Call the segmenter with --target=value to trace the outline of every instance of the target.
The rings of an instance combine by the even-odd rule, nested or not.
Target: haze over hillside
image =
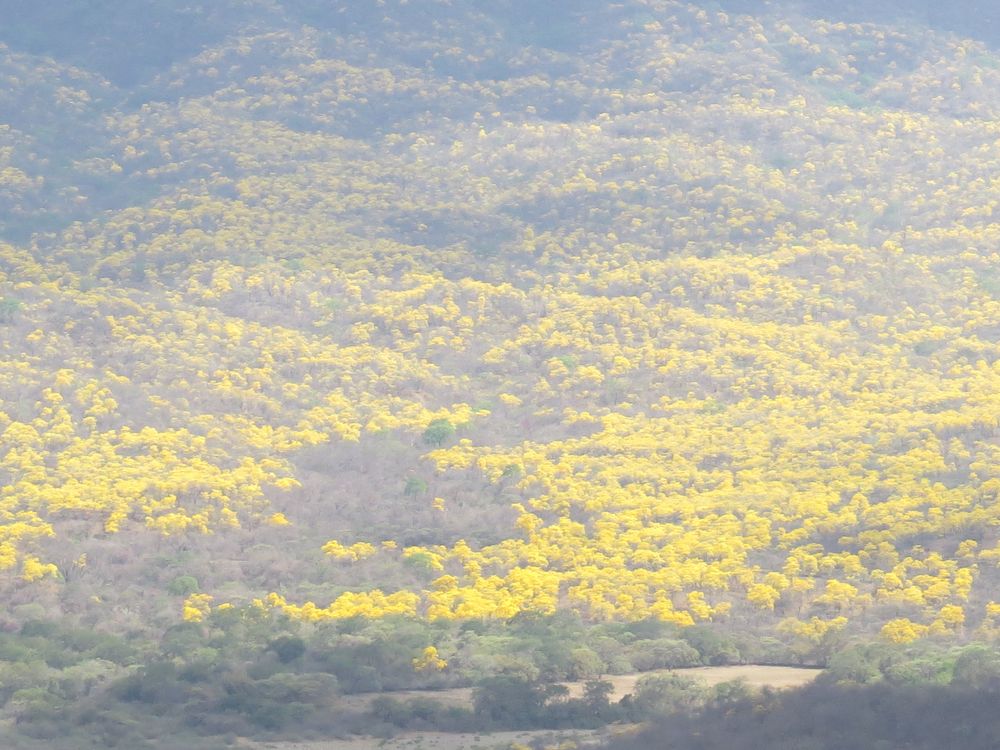
[[[629,2],[242,2],[183,5],[0,2],[0,206],[0,571],[12,644],[52,628],[95,629],[115,642],[51,658],[20,651],[0,692],[7,718],[43,722],[80,700],[158,701],[124,679],[160,663],[219,675],[252,657],[285,663],[278,637],[303,641],[296,679],[334,674],[342,691],[470,683],[501,673],[565,678],[691,663],[769,661],[823,664],[853,639],[887,644],[991,642],[999,625],[1000,273],[997,176],[1000,172],[1000,65],[990,8],[977,17],[910,4],[896,13],[846,5],[831,19],[818,4]],[[373,656],[328,656],[404,642],[391,668]],[[577,651],[526,624],[534,618],[575,633]],[[514,636],[548,644],[514,654]],[[204,734],[246,729],[202,724]],[[661,637],[660,650],[629,645]]]

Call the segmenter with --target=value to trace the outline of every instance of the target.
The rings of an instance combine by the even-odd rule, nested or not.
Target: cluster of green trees
[[[995,709],[1000,695],[1000,652],[991,644],[970,644],[965,646],[927,642],[907,646],[863,643],[850,644],[832,656],[825,672],[810,685],[790,691],[718,690],[708,699],[682,711],[677,703],[661,705],[660,714],[645,728],[629,736],[622,736],[606,745],[607,750],[639,750],[675,746],[700,750],[713,750],[769,747],[820,750],[853,747],[877,748],[887,750],[935,750],[946,746],[973,750],[993,749],[1000,726]]]
[[[521,729],[595,728],[613,722],[642,722],[669,715],[672,722],[727,706],[781,701],[769,693],[762,699],[742,681],[712,686],[668,668],[759,661],[763,655],[792,657],[761,636],[738,638],[712,627],[679,628],[655,620],[613,625],[589,625],[571,616],[519,616],[508,622],[429,623],[413,619],[347,620],[313,626],[252,607],[223,610],[198,623],[181,623],[167,630],[157,643],[135,635],[116,635],[40,619],[28,620],[18,631],[0,634],[0,704],[14,730],[8,740],[30,748],[35,741],[53,747],[159,747],[157,738],[168,735],[197,748],[232,737],[298,737],[304,739],[359,733],[388,735],[403,730],[486,731]],[[987,644],[956,646],[944,641],[921,641],[910,645],[847,643],[832,655],[818,681],[827,685],[883,686],[887,691],[915,687],[995,690],[1000,683],[1000,656]],[[616,697],[606,676],[628,670],[648,671],[624,698]],[[474,688],[469,702],[435,697],[435,691],[455,687]],[[446,669],[420,660],[430,642],[447,661]],[[581,688],[571,696],[565,684],[570,680]],[[394,692],[420,689],[419,695]]]
[[[0,634],[0,705],[23,741],[65,742],[67,747],[143,747],[165,734],[200,742],[223,736],[317,736],[422,729],[489,731],[510,728],[595,727],[614,720],[640,720],[675,702],[696,704],[708,694],[690,679],[652,675],[640,681],[634,697],[620,704],[610,702],[610,684],[600,678],[609,672],[693,666],[718,662],[725,648],[736,657],[736,646],[728,637],[703,629],[681,629],[653,620],[627,625],[589,626],[572,616],[520,616],[512,621],[434,625],[415,619],[349,620],[313,626],[251,608],[222,610],[201,623],[182,623],[168,629],[159,641],[69,627],[50,620],[29,620],[16,632]],[[475,687],[475,699],[469,706],[434,700],[434,688]],[[447,670],[427,669],[418,659],[429,643],[436,643],[449,661]],[[586,682],[582,697],[568,698],[563,681]],[[392,692],[407,689],[428,690],[422,698],[392,698]],[[349,696],[382,694],[373,700],[351,700]]]
[[[997,715],[998,683],[989,687],[878,684],[863,686],[820,682],[792,692],[770,692],[753,696],[739,695],[709,702],[702,710],[690,713],[672,712],[631,736],[623,736],[603,746],[608,750],[649,750],[666,747],[681,747],[691,750],[753,750],[764,747],[786,750],[839,750],[843,748],[871,748],[881,750],[936,750],[953,746],[967,750],[993,750],[1000,727]]]

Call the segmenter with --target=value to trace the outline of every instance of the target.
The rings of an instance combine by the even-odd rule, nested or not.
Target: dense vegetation
[[[0,582],[6,602],[0,682],[4,714],[29,735],[53,737],[111,715],[102,743],[140,741],[148,705],[184,706],[183,715],[231,716],[186,726],[208,735],[280,730],[291,716],[253,727],[253,700],[301,706],[301,722],[344,692],[515,679],[542,682],[667,666],[737,662],[827,664],[854,641],[925,651],[996,639],[1000,625],[1000,327],[1000,230],[995,220],[1000,162],[1000,56],[985,42],[920,25],[920,17],[831,19],[814,12],[649,0],[622,3],[268,2],[171,3],[148,0],[111,13],[103,2],[52,4],[54,15],[2,1],[0,75]],[[553,632],[545,647],[524,645],[526,621]]]
[[[989,750],[995,746],[998,727],[995,710],[997,693],[967,688],[913,687],[842,687],[819,685],[790,693],[719,702],[692,716],[673,714],[637,736],[621,738],[606,747],[615,750],[641,750],[678,746],[688,750],[739,750],[769,747],[784,750],[831,750],[854,747],[923,750],[934,750],[944,747],[960,747],[966,750]]]

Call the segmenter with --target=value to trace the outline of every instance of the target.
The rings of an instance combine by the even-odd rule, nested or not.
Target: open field
[[[737,665],[733,666],[722,666],[700,667],[673,671],[701,679],[712,685],[731,680],[744,679],[750,686],[759,688],[766,687],[782,689],[802,686],[811,682],[822,673],[821,669],[786,666],[756,665]],[[622,680],[632,679],[628,687],[622,686],[628,693],[642,674],[621,676]],[[616,697],[620,686],[616,682]]]
[[[609,675],[602,678],[615,686],[609,698],[614,702],[633,692],[638,681],[645,675],[675,673],[697,678],[711,685],[732,680],[743,679],[752,687],[792,688],[804,685],[815,679],[823,670],[790,666],[750,665],[736,665],[687,668],[674,670],[659,670],[647,672],[637,672],[621,675]],[[403,701],[418,698],[430,698],[444,704],[472,708],[474,688],[465,687],[441,690],[412,690],[375,693],[366,693],[344,696],[340,703],[343,707],[356,710],[364,710],[376,697],[387,696]],[[574,698],[584,695],[585,681],[563,682],[569,690],[569,697]]]
[[[368,750],[374,748],[381,750],[507,750],[517,745],[524,745],[541,738],[549,744],[557,745],[562,742],[573,741],[579,746],[595,744],[599,739],[608,736],[606,731],[573,730],[479,733],[408,732],[389,739],[363,737],[307,742],[255,743],[244,746],[258,750]]]
[[[608,735],[606,731],[563,730],[559,731],[545,730],[526,732],[469,733],[409,732],[387,739],[368,737],[303,742],[255,743],[246,746],[258,750],[367,750],[374,747],[383,750],[461,750],[478,748],[482,750],[506,749],[518,744],[526,744],[540,738],[551,738],[552,745],[569,739],[584,746]],[[616,701],[633,691],[640,678],[650,674],[677,673],[698,678],[711,685],[741,678],[754,687],[769,687],[781,689],[802,686],[814,680],[823,670],[797,667],[756,665],[706,667],[615,675],[604,678],[615,686],[610,700]],[[446,704],[472,707],[473,688],[458,688],[438,691],[413,690],[347,696],[342,700],[349,708],[362,709],[377,696],[388,695],[399,700],[428,697]],[[567,682],[571,697],[578,697],[583,694],[585,682]]]

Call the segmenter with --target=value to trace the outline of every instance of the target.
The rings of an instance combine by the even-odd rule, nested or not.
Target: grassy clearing
[[[571,739],[581,746],[594,743],[607,736],[609,729],[596,731],[572,730],[557,731],[553,730],[483,733],[408,732],[389,739],[362,736],[353,738],[306,742],[246,743],[245,747],[273,750],[367,750],[374,747],[383,750],[462,750],[478,748],[482,750],[505,750],[517,744],[530,744],[531,740],[545,739],[547,744],[556,744]],[[605,677],[615,687],[609,699],[616,701],[633,692],[639,679],[650,674],[677,673],[697,678],[710,685],[741,679],[754,688],[770,687],[780,689],[798,687],[811,683],[822,671],[817,669],[783,666],[749,665],[687,668],[679,670],[660,670]],[[402,701],[418,698],[430,698],[443,704],[471,708],[474,691],[471,687],[442,690],[412,690],[391,692],[390,696]],[[387,693],[368,693],[343,697],[341,705],[352,710],[363,710],[377,697]],[[583,696],[585,682],[568,682],[569,695],[574,698]]]
[[[306,742],[246,743],[244,747],[265,750],[371,750],[375,748],[382,750],[507,750],[517,745],[528,745],[532,742],[541,739],[548,745],[555,745],[567,741],[574,741],[579,747],[594,744],[608,735],[603,731],[577,730],[473,733],[410,732],[386,739],[363,737]]]
[[[638,679],[650,674],[677,673],[703,680],[710,686],[740,678],[752,687],[792,688],[807,684],[815,679],[822,670],[789,666],[747,665],[684,668],[677,670],[661,670],[606,676],[601,678],[613,684],[614,690],[610,697],[613,702],[634,691]],[[387,695],[402,701],[418,698],[431,698],[445,705],[472,708],[473,688],[455,688],[442,690],[417,690],[395,691]],[[387,693],[364,693],[346,696],[341,699],[344,707],[362,711],[376,698]],[[581,681],[563,683],[569,688],[569,697],[582,697],[586,683]]]

